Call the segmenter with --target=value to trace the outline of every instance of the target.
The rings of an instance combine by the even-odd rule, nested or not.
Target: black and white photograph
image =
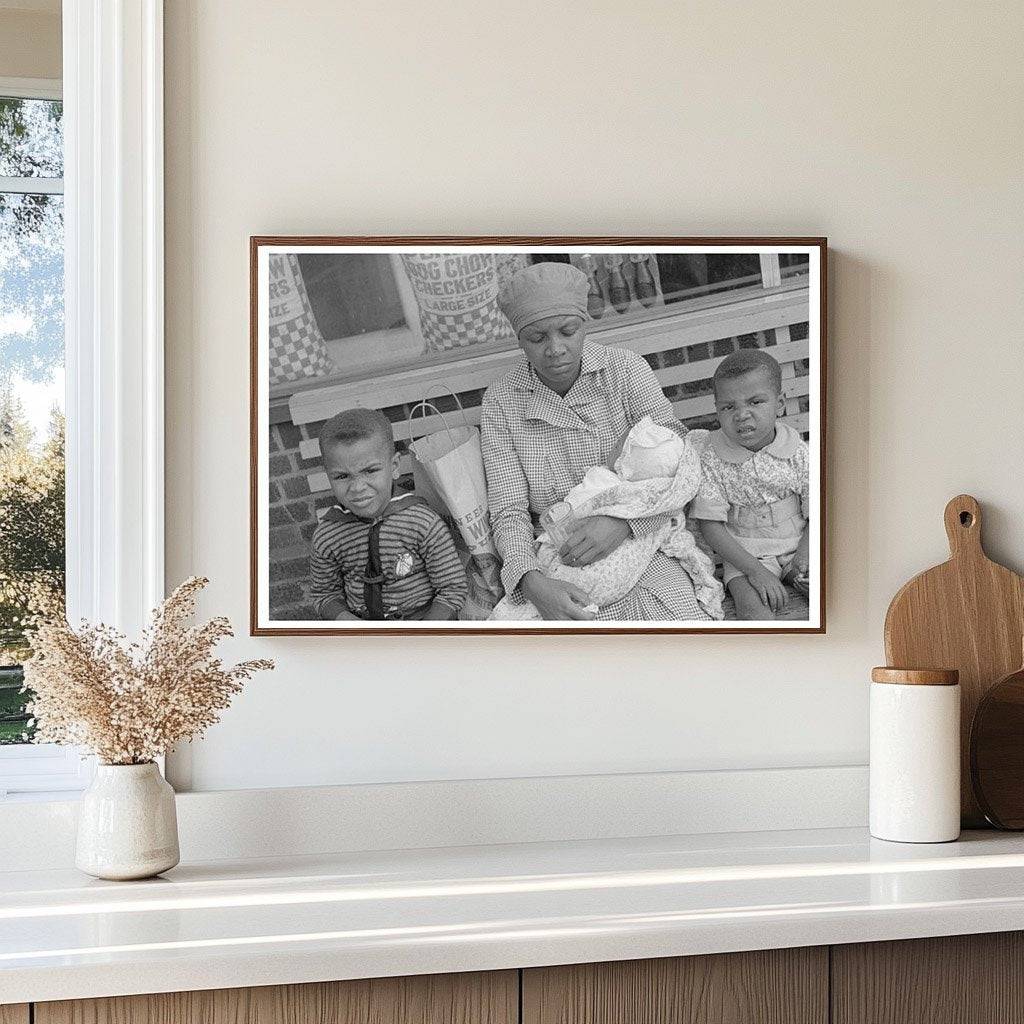
[[[252,632],[257,635],[381,632],[824,632],[823,475],[826,245],[823,239],[478,238],[390,239],[254,237],[251,241],[252,351]]]

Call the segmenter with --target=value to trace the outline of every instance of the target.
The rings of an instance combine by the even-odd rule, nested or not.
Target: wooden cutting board
[[[985,827],[985,820],[972,792],[969,753],[970,729],[977,705],[990,686],[1020,666],[1021,639],[1024,634],[1024,578],[987,558],[982,547],[982,513],[978,502],[969,495],[958,495],[947,504],[944,515],[951,559],[912,578],[892,599],[885,619],[884,640],[887,665],[899,668],[949,668],[959,670],[962,695],[961,746],[961,814],[964,827]]]

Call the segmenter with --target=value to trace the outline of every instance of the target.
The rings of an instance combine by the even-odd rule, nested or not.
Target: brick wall
[[[314,460],[302,460],[299,448],[300,442],[310,435],[290,422],[270,426],[269,482],[269,557],[270,615],[272,619],[309,619],[314,617],[309,604],[308,585],[308,545],[316,524],[316,500],[310,492],[306,474],[315,464]]]
[[[299,426],[285,422],[270,427],[269,492],[269,547],[270,619],[281,621],[314,619],[309,595],[308,568],[309,543],[317,522],[317,512],[335,503],[331,494],[311,495],[307,475],[322,470],[319,459],[303,460],[299,448],[301,440],[317,438],[322,422]],[[728,355],[742,348],[764,347],[770,349],[776,342],[774,331],[764,331],[653,354],[647,358],[654,369]],[[673,402],[711,393],[711,380],[701,380],[666,388],[666,396]],[[411,407],[404,405],[382,410],[392,423],[405,421]],[[458,395],[466,409],[481,405],[483,390],[476,390]],[[687,419],[688,427],[713,429],[718,426],[714,415]],[[790,332],[791,340],[796,341],[808,338],[808,324],[793,324]],[[456,411],[455,399],[448,396],[431,400],[444,412]],[[798,374],[807,374],[809,363],[805,360],[796,364]],[[801,411],[807,411],[809,399],[801,399]],[[398,486],[411,487],[411,480],[403,479]]]

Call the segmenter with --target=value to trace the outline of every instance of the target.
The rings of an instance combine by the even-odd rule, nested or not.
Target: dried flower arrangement
[[[63,619],[37,624],[32,635],[33,656],[25,663],[25,688],[34,695],[28,707],[37,722],[35,741],[87,747],[110,766],[149,763],[181,741],[198,736],[217,721],[243,683],[255,672],[274,668],[272,660],[250,660],[226,669],[212,651],[219,641],[233,635],[229,621],[219,616],[200,626],[187,625],[195,611],[197,594],[209,583],[206,578],[192,577],[180,585],[156,610],[139,643],[127,644],[124,635],[108,626],[83,623],[76,631]]]

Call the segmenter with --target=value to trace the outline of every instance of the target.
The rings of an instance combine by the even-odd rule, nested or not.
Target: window
[[[20,744],[31,738],[31,723],[25,711],[20,664],[29,653],[24,632],[25,618],[38,611],[63,605],[65,573],[64,508],[63,245],[63,141],[61,100],[0,95],[0,396],[0,726],[0,745]]]
[[[415,301],[406,276],[395,258],[384,255],[360,254],[340,260],[331,254],[304,254],[297,259],[316,325],[324,338],[330,365],[334,371],[343,372],[346,366],[385,367],[414,361],[423,353],[423,340]]]
[[[297,378],[273,383],[272,396],[279,408],[295,392],[337,382],[354,381],[421,366],[442,365],[454,359],[516,346],[505,319],[484,316],[471,328],[446,329],[442,286],[454,285],[456,289],[490,274],[491,298],[501,280],[527,262],[570,262],[586,273],[591,284],[588,305],[593,320],[592,333],[737,301],[772,290],[786,290],[806,285],[807,254],[784,254],[765,263],[757,254],[739,252],[715,254],[543,253],[489,256],[452,255],[451,261],[482,259],[494,262],[475,277],[480,268],[453,267],[440,273],[448,279],[432,283],[416,262],[393,254],[299,253],[296,266],[308,299],[304,319],[290,322],[288,343],[323,347],[325,359],[310,359]]]
[[[0,139],[5,161],[0,189],[9,218],[2,238],[9,256],[5,273],[28,272],[31,262],[23,252],[11,258],[13,209],[46,209],[63,224],[63,349],[52,332],[21,369],[21,378],[59,392],[60,358],[63,354],[67,419],[64,485],[67,495],[64,589],[69,618],[102,622],[137,637],[150,611],[164,595],[163,464],[163,125],[162,4],[157,0],[128,4],[98,4],[82,0],[62,0],[63,82],[0,78],[0,97],[58,104],[50,107],[19,103],[20,110],[60,112],[49,121],[63,130],[63,148],[52,133],[41,144],[39,137],[18,127]],[[18,743],[0,745],[0,799],[35,798],[85,786],[91,774],[92,760],[81,759],[77,750]],[[0,347],[0,363],[14,379],[14,349]],[[4,716],[15,716],[10,685],[1,689]],[[0,317],[7,312],[8,278],[1,279]],[[58,287],[53,302],[36,308],[55,315],[60,309]],[[48,509],[58,521],[56,487]],[[33,405],[48,411],[46,396]],[[24,722],[5,723],[23,732]],[[28,385],[17,396],[26,404]]]

